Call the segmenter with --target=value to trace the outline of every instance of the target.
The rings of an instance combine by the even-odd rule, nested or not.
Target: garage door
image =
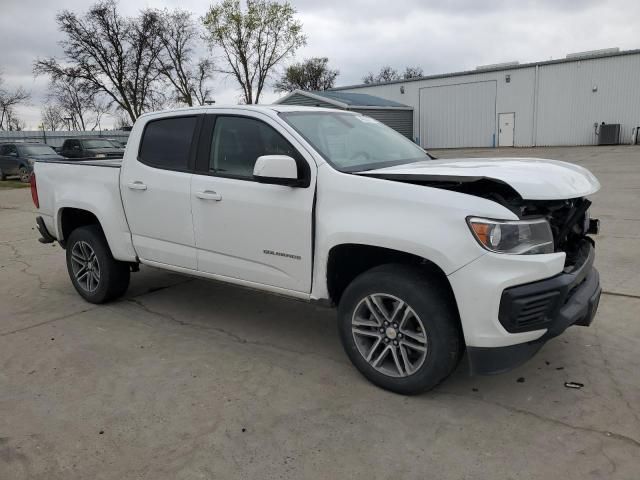
[[[423,147],[436,148],[487,147],[493,147],[495,140],[496,104],[496,80],[470,83],[429,87],[421,88],[420,93],[420,142]]]

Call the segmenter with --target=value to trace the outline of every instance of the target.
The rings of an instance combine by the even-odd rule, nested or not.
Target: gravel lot
[[[134,275],[126,299],[102,307],[86,303],[75,293],[67,277],[63,251],[57,246],[38,244],[29,189],[0,189],[0,479],[174,479],[287,478],[574,479],[640,479],[640,146],[480,150],[433,152],[442,156],[537,156],[571,161],[592,169],[604,187],[594,199],[593,215],[601,219],[603,232],[599,237],[597,259],[605,292],[594,324],[589,328],[575,327],[548,343],[532,361],[511,373],[490,377],[470,377],[464,361],[454,376],[430,394],[405,398],[377,389],[361,377],[349,363],[339,344],[333,311],[240,288],[183,277],[148,268]],[[566,389],[568,380],[585,384],[581,389]]]

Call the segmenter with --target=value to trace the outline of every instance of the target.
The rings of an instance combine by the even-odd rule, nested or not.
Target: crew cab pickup
[[[407,394],[428,390],[450,375],[466,350],[473,374],[501,373],[526,361],[548,340],[572,325],[590,325],[596,313],[601,291],[591,235],[597,233],[598,221],[590,218],[588,197],[599,190],[598,180],[586,169],[569,163],[531,158],[434,160],[411,141],[370,117],[339,110],[275,105],[191,108],[142,115],[135,123],[122,160],[37,161],[31,190],[38,212],[37,223],[43,242],[57,241],[66,251],[68,274],[77,292],[89,302],[103,303],[123,295],[139,264],[244,286],[337,307],[340,338],[350,360],[364,376],[380,387]]]
[[[81,159],[87,159],[122,158],[124,153],[124,149],[115,145],[113,141],[103,138],[97,138],[70,138],[66,139],[60,149],[61,155],[68,158]]]

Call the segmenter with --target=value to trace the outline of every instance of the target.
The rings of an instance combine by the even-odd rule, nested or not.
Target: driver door
[[[295,138],[279,128],[258,112],[245,112],[241,115],[227,114],[207,115],[201,136],[196,170],[192,180],[192,206],[198,270],[209,274],[267,286],[308,293],[311,287],[312,252],[312,224],[315,187],[315,164],[310,156],[301,154],[302,149]],[[306,178],[305,186],[297,187],[260,183],[253,179],[253,167],[259,155],[290,155],[298,162],[299,178]]]

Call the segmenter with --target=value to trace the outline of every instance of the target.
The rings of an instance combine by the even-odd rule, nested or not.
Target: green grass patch
[[[7,180],[3,181],[0,181],[0,189],[22,188],[29,188],[31,184],[27,183],[23,183],[19,181],[13,180]]]

